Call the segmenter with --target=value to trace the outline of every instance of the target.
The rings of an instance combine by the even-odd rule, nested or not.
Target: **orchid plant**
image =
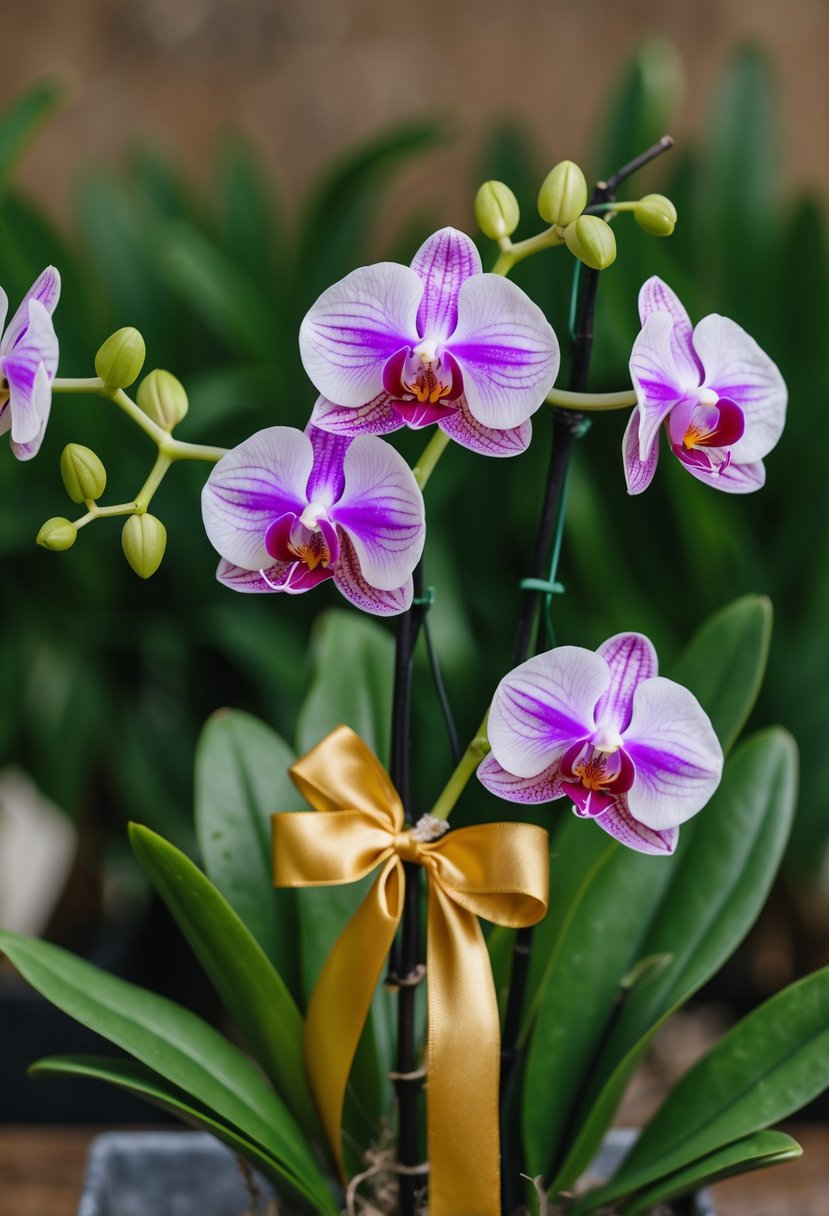
[[[507,184],[488,181],[476,195],[476,220],[499,250],[489,273],[469,236],[447,227],[427,238],[408,267],[388,262],[355,269],[312,304],[298,334],[303,365],[318,396],[304,432],[274,422],[227,451],[173,437],[188,408],[186,390],[170,372],[153,369],[130,397],[146,353],[136,330],[118,330],[97,353],[95,378],[58,377],[58,271],[48,267],[23,301],[0,344],[5,390],[0,416],[18,460],[37,454],[55,393],[97,393],[124,412],[156,446],[155,462],[131,501],[101,506],[107,474],[96,452],[70,443],[60,461],[65,488],[82,513],[45,522],[37,540],[49,550],[70,549],[88,523],[123,516],[122,545],[131,568],[148,579],[163,560],[167,528],[148,508],[172,465],[186,459],[213,465],[201,493],[204,529],[219,558],[217,578],[230,592],[304,594],[331,582],[354,610],[397,620],[393,672],[380,624],[359,622],[367,643],[356,666],[343,657],[318,671],[303,718],[301,755],[249,716],[226,711],[209,722],[198,759],[197,825],[206,872],[154,831],[132,825],[133,850],[204,966],[252,1058],[196,1015],[45,943],[4,932],[0,945],[22,975],[49,999],[132,1058],[54,1057],[33,1066],[34,1074],[96,1077],[138,1094],[217,1136],[268,1178],[293,1211],[482,1216],[529,1210],[576,1215],[651,1213],[713,1179],[797,1156],[793,1139],[770,1128],[829,1084],[829,970],[790,986],[744,1020],[680,1080],[622,1162],[598,1179],[590,1171],[628,1080],[664,1021],[718,969],[757,918],[780,860],[794,807],[795,747],[782,730],[761,731],[726,759],[755,699],[768,647],[769,605],[757,596],[736,602],[703,626],[666,678],[636,621],[609,640],[554,646],[549,625],[566,515],[568,467],[589,416],[629,408],[621,461],[629,494],[642,494],[656,474],[660,426],[701,493],[758,491],[785,419],[786,388],[773,360],[731,319],[710,315],[693,328],[672,287],[650,276],[639,294],[641,329],[630,355],[631,389],[593,395],[588,383],[599,278],[613,260],[626,212],[654,236],[670,236],[677,214],[662,195],[617,203],[618,187],[671,144],[666,138],[592,191],[575,163],[557,164],[539,188],[540,232],[517,242],[518,205]],[[424,633],[448,727],[452,718],[427,620],[434,592],[424,587],[425,489],[452,441],[482,456],[521,457],[534,435],[551,429],[552,450],[515,631],[512,664],[431,808],[414,805],[409,770],[431,754],[412,750],[410,715],[415,647]],[[552,251],[573,269],[571,385],[559,389],[560,341],[543,311],[507,277],[517,262]],[[344,690],[365,690],[381,673],[393,682],[388,771],[370,749],[386,750],[354,712],[340,713]],[[436,427],[411,468],[386,436]],[[480,810],[493,794],[502,820]]]

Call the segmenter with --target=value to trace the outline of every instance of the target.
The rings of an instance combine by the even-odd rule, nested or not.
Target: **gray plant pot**
[[[81,1200],[76,1216],[243,1216],[250,1211],[250,1199],[232,1152],[205,1132],[172,1131],[168,1132],[109,1132],[96,1137],[91,1144]],[[589,1173],[599,1178],[609,1176],[635,1140],[635,1132],[624,1129],[611,1130]],[[702,1191],[682,1210],[689,1216],[715,1216],[709,1195]],[[264,1198],[274,1194],[271,1185],[257,1174],[255,1178]]]

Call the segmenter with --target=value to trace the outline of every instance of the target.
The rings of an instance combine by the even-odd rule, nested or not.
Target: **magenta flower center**
[[[339,543],[335,526],[328,517],[328,508],[323,504],[314,502],[307,505],[301,515],[291,512],[284,514],[271,524],[266,532],[265,545],[270,555],[277,561],[299,562],[309,570],[318,572],[318,577],[327,577],[326,573],[336,562],[339,556]]]
[[[622,746],[621,735],[599,728],[591,740],[582,740],[572,745],[563,756],[560,769],[566,793],[581,816],[595,816],[610,808],[618,796],[631,788],[635,775],[634,765]]]

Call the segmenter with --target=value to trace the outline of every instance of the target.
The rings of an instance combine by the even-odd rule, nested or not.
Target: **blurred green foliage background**
[[[658,188],[675,200],[680,222],[669,241],[646,237],[626,215],[617,220],[618,260],[601,281],[592,386],[598,391],[628,387],[628,354],[638,329],[637,291],[644,278],[659,273],[679,292],[694,320],[716,310],[737,319],[778,362],[790,388],[790,418],[761,494],[742,498],[712,493],[664,455],[653,486],[641,499],[626,497],[619,451],[626,414],[599,415],[576,455],[560,574],[568,591],[553,604],[558,639],[591,647],[622,628],[651,635],[666,667],[710,612],[748,591],[768,593],[776,612],[770,667],[755,719],[789,726],[805,754],[805,778],[789,861],[792,871],[817,873],[829,844],[829,750],[823,744],[829,709],[826,631],[829,596],[825,440],[817,421],[829,378],[822,331],[829,308],[825,202],[811,197],[781,198],[778,193],[777,100],[764,56],[745,48],[725,68],[701,141],[673,151],[627,187],[639,194]],[[334,663],[342,617],[326,613],[338,600],[327,587],[307,597],[237,597],[214,582],[216,558],[200,527],[199,491],[205,467],[176,467],[152,507],[168,526],[170,544],[160,572],[148,583],[139,582],[121,555],[117,520],[84,529],[74,550],[57,556],[32,543],[42,520],[69,511],[58,474],[59,453],[69,440],[92,446],[108,465],[110,502],[131,497],[150,469],[153,447],[112,407],[98,397],[58,397],[41,454],[25,466],[4,452],[0,461],[0,550],[3,562],[0,757],[29,769],[45,792],[82,824],[111,825],[135,817],[185,847],[192,847],[192,762],[199,730],[221,704],[248,709],[293,740],[300,706],[316,662]],[[116,327],[136,325],[146,337],[148,369],[165,366],[185,382],[192,402],[180,438],[232,446],[264,425],[304,425],[316,396],[298,361],[297,332],[303,314],[321,290],[359,264],[387,258],[408,261],[424,236],[444,223],[438,196],[430,213],[385,207],[402,169],[452,139],[443,122],[430,119],[388,130],[329,166],[292,217],[281,206],[279,180],[246,141],[227,138],[216,156],[208,188],[197,189],[168,161],[142,147],[121,172],[80,171],[73,219],[58,228],[13,187],[14,158],[61,91],[48,81],[12,107],[0,127],[0,277],[13,306],[45,263],[58,264],[65,283],[57,318],[63,376],[90,375],[95,349]],[[512,634],[547,461],[549,421],[540,411],[530,452],[515,461],[488,461],[452,448],[428,487],[427,581],[438,593],[430,618],[464,739],[475,729],[494,685],[509,666]],[[629,64],[611,91],[587,170],[604,177],[671,128],[673,54],[649,48]],[[504,127],[481,148],[479,180],[501,178],[522,202],[521,238],[538,229],[534,199],[541,179],[567,148],[531,146],[520,130]],[[550,315],[566,352],[559,384],[567,384],[566,326],[573,260],[561,249],[517,266],[514,277]],[[426,807],[447,776],[450,759],[422,656],[416,721],[417,793]],[[413,460],[429,436],[405,433],[398,446]],[[470,790],[465,805],[475,813],[485,794]],[[485,267],[496,252],[483,241]]]

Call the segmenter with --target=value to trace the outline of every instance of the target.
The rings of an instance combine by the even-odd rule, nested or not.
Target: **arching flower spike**
[[[363,610],[377,615],[394,615],[409,608],[412,598],[412,573],[420,557],[425,537],[423,497],[407,464],[390,446],[374,436],[349,440],[309,427],[306,432],[279,426],[262,430],[222,457],[210,474],[202,495],[203,518],[208,537],[223,559],[216,574],[220,581],[237,591],[304,593],[330,578],[347,599]]]
[[[705,805],[720,782],[723,754],[708,717],[688,689],[657,675],[657,658],[650,640],[637,633],[623,633],[608,639],[595,652],[567,645],[530,659],[506,676],[497,689],[489,715],[488,733],[492,751],[477,769],[480,781],[494,794],[514,802],[541,803],[568,796],[577,815],[591,819],[612,836],[637,851],[655,854],[674,852],[679,826]]]
[[[777,443],[784,425],[787,399],[786,386],[776,365],[737,323],[714,313],[704,318],[693,329],[687,314],[673,290],[655,276],[642,285],[638,302],[643,327],[632,349],[630,369],[638,403],[632,412],[623,443],[623,458],[629,494],[640,494],[650,484],[658,461],[658,430],[664,422],[672,452],[692,475],[718,489],[732,493],[746,493],[761,488],[765,480],[764,458]]]
[[[58,362],[58,343],[51,317],[60,296],[60,275],[51,265],[44,270],[25,296],[0,340],[0,434],[9,431],[11,451],[20,460],[28,460],[35,456],[41,446],[51,409],[51,382],[56,374]],[[0,330],[4,323],[8,308],[8,297],[0,287]]]
[[[560,362],[556,336],[540,309],[520,289],[500,276],[483,274],[478,250],[465,234],[448,227],[427,238],[409,268],[389,262],[358,269],[323,293],[303,320],[299,343],[306,372],[323,395],[315,406],[314,424],[345,435],[388,433],[406,425],[417,429],[436,422],[456,442],[488,455],[509,456],[525,450],[532,434],[529,420],[551,390]]]

